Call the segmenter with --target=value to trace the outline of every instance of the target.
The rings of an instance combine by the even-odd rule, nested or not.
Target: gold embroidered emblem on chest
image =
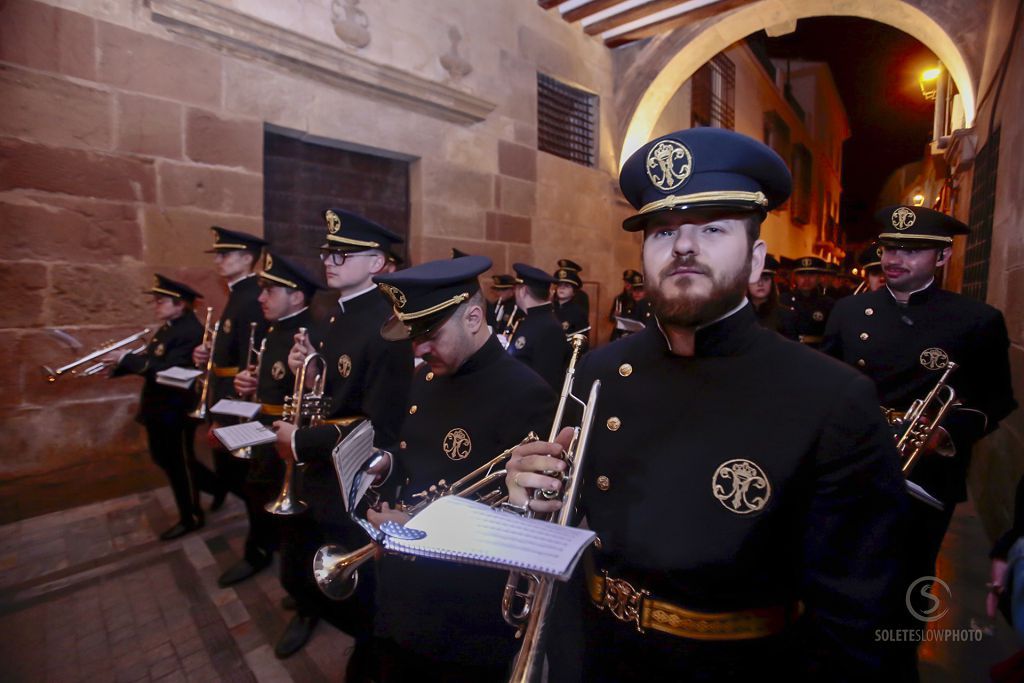
[[[762,468],[752,461],[745,459],[734,459],[721,464],[714,473],[712,483],[712,493],[728,511],[743,515],[760,511],[765,507],[771,496],[771,485]]]
[[[452,428],[446,435],[443,441],[442,447],[444,452],[448,458],[454,461],[458,461],[463,460],[470,455],[472,448],[472,443],[469,435],[463,428]]]
[[[232,329],[232,323],[231,319],[225,319],[222,325],[222,330],[226,333],[230,333]]]
[[[284,362],[278,359],[273,365],[271,369],[271,377],[275,380],[280,381],[285,377],[286,373],[286,367]]]
[[[943,349],[936,347],[931,347],[922,351],[919,357],[919,361],[922,366],[929,370],[937,370],[946,368],[949,362],[949,356]]]
[[[352,368],[352,359],[346,354],[342,354],[338,359],[337,367],[341,377],[346,378],[351,374]]]

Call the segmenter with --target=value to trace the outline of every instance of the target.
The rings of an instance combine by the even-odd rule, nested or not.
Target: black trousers
[[[252,564],[259,564],[266,561],[278,549],[279,543],[278,517],[268,512],[265,506],[276,498],[282,486],[284,465],[277,456],[272,445],[254,447],[252,459],[243,462],[247,464],[247,474],[241,488],[249,522],[249,528],[245,544],[245,559]]]
[[[403,683],[414,680],[418,683],[503,683],[508,680],[509,666],[505,666],[494,668],[471,666],[434,660],[406,650],[393,641],[379,638],[375,643],[374,648],[378,662],[378,680],[382,683]],[[437,609],[444,609],[440,604]]]
[[[216,475],[195,458],[194,439],[197,423],[186,415],[166,415],[148,417],[145,422],[150,453],[154,461],[166,474],[171,487],[181,523],[194,524],[202,520],[203,514],[199,504],[199,492],[215,493],[219,488]]]

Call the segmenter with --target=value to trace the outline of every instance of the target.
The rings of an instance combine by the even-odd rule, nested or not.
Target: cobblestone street
[[[10,682],[193,681],[335,681],[341,678],[351,639],[323,623],[303,652],[283,661],[275,659],[272,648],[291,615],[279,606],[283,595],[274,566],[236,587],[220,589],[215,578],[238,557],[245,531],[244,510],[235,498],[210,516],[206,528],[172,543],[160,543],[156,534],[173,523],[173,502],[166,488],[24,520],[0,528],[0,657],[4,670],[3,679]]]

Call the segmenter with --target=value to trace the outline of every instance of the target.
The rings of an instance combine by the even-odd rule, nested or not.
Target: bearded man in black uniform
[[[512,265],[516,275],[515,295],[517,306],[526,313],[509,342],[508,350],[511,355],[531,368],[554,388],[560,388],[568,358],[570,348],[560,323],[554,314],[553,305],[548,299],[553,278],[542,270],[526,264],[516,263]]]
[[[281,417],[285,397],[293,393],[294,377],[287,363],[294,337],[299,328],[310,328],[312,319],[307,305],[318,288],[317,280],[303,268],[267,250],[264,255],[258,283],[261,289],[258,299],[263,316],[269,323],[257,367],[247,367],[234,377],[234,389],[242,399],[262,403],[257,420],[268,426]],[[269,565],[278,546],[278,531],[274,517],[264,507],[275,499],[282,486],[283,466],[272,445],[259,445],[249,450],[248,471],[243,487],[250,526],[243,556],[219,577],[218,584],[225,587],[241,582]]]
[[[792,181],[783,161],[764,144],[726,129],[696,128],[665,135],[640,148],[623,166],[619,185],[639,214],[624,221],[625,230],[644,230],[643,259],[647,289],[658,324],[586,355],[577,368],[576,383],[585,389],[597,378],[602,386],[581,483],[580,510],[598,537],[577,617],[582,613],[582,650],[548,648],[553,680],[572,680],[563,667],[579,660],[585,681],[863,680],[881,666],[873,636],[894,587],[899,521],[906,500],[895,449],[869,381],[858,373],[761,327],[746,297],[748,283],[759,278],[767,249],[757,233],[766,213],[788,197]],[[527,504],[529,490],[559,488],[562,482],[543,473],[565,468],[557,457],[572,436],[567,428],[554,443],[529,444],[515,449],[507,477],[512,505]],[[544,511],[560,503],[530,500],[529,507]],[[573,613],[570,593],[561,618]]]
[[[156,373],[178,366],[189,367],[192,350],[202,340],[203,330],[192,309],[193,303],[200,295],[187,285],[156,273],[154,284],[148,293],[152,294],[155,314],[163,323],[141,353],[116,352],[105,360],[115,363],[111,376],[140,375],[145,378],[136,419],[145,426],[151,455],[154,461],[167,475],[179,514],[178,523],[160,535],[161,540],[172,540],[203,526],[204,516],[199,503],[199,490],[215,493],[216,482],[213,473],[195,459],[193,445],[196,423],[187,416],[196,403],[193,391],[159,384]]]
[[[392,301],[395,313],[380,333],[389,340],[411,339],[415,355],[425,361],[416,373],[389,480],[400,487],[399,502],[409,507],[417,502],[416,495],[443,480],[451,484],[523,439],[529,432],[546,433],[554,412],[554,391],[534,371],[510,357],[487,328],[477,276],[492,266],[489,258],[469,255],[454,261],[432,261],[393,275],[373,278]],[[387,555],[377,561],[379,572],[376,629],[383,642],[381,682],[413,681],[502,681],[515,650],[513,631],[504,621],[498,609],[508,572],[486,568],[454,565],[423,558],[414,561]],[[377,526],[388,519],[404,524],[410,516],[385,504],[381,512],[368,511],[368,519]],[[501,408],[511,403],[522,408],[513,412]],[[501,406],[493,400],[498,387],[502,396]],[[484,491],[501,488],[502,480]]]
[[[388,257],[403,240],[389,230],[357,214],[338,209],[326,211],[327,235],[321,253],[328,286],[341,294],[337,308],[304,338],[297,334],[287,362],[296,373],[307,355],[315,351],[325,356],[327,368],[326,394],[330,397],[330,407],[325,424],[296,430],[292,423],[276,422],[279,454],[303,465],[297,474],[299,495],[310,507],[304,514],[286,517],[282,533],[282,584],[297,603],[297,612],[275,648],[278,657],[288,657],[304,645],[321,615],[356,639],[356,648],[349,661],[347,681],[368,679],[369,647],[372,636],[374,581],[372,572],[363,572],[355,595],[340,603],[329,602],[316,585],[312,573],[313,557],[320,546],[335,542],[352,549],[365,545],[366,533],[348,517],[330,454],[348,426],[362,416],[372,421],[376,445],[384,448],[397,441],[413,372],[413,354],[409,342],[387,342],[380,337],[380,328],[393,312],[388,300],[373,283],[372,277],[386,272]]]
[[[826,332],[825,351],[859,369],[874,381],[883,406],[904,412],[915,399],[923,399],[932,389],[950,361],[957,364],[948,379],[962,405],[951,410],[929,452],[917,461],[908,478],[941,503],[941,510],[917,497],[911,501],[911,526],[915,532],[901,554],[908,559],[903,590],[919,579],[935,575],[935,561],[956,505],[966,499],[966,479],[973,443],[993,431],[1016,406],[1010,379],[1008,335],[1002,312],[982,302],[940,288],[935,272],[949,261],[954,236],[968,233],[967,226],[953,218],[927,208],[898,205],[883,209],[875,216],[881,227],[881,266],[887,282],[883,288],[838,302]],[[917,680],[914,642],[904,652],[902,680]],[[920,614],[931,607],[926,596],[916,590],[911,593]],[[909,628],[924,627],[898,602],[897,607]]]
[[[194,349],[192,356],[197,367],[205,368],[212,351],[213,365],[207,396],[207,406],[212,407],[221,399],[235,397],[233,380],[248,356],[251,323],[257,323],[256,339],[262,339],[267,325],[257,300],[260,291],[254,271],[266,241],[249,234],[213,226],[214,244],[206,253],[212,253],[217,272],[229,289],[228,299],[219,319],[219,327],[213,350],[201,345]],[[223,502],[226,490],[245,500],[244,483],[248,473],[248,464],[231,456],[221,443],[211,436],[210,441],[215,471],[224,488],[215,497],[210,510],[217,510]],[[218,426],[218,417],[211,416],[210,431]]]

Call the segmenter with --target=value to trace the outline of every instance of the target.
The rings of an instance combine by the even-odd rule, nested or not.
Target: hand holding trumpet
[[[249,368],[238,373],[233,380],[233,387],[240,397],[246,397],[255,395],[258,387],[258,379],[253,371],[253,368]]]
[[[311,344],[304,327],[300,329],[294,336],[294,343],[288,355],[288,365],[292,372],[297,374],[302,366],[304,361],[308,355],[316,351]]]
[[[519,445],[513,450],[506,468],[507,472],[506,480],[510,503],[521,507],[529,503],[529,508],[535,512],[548,513],[556,511],[562,507],[561,500],[533,499],[530,493],[535,490],[558,491],[562,488],[562,480],[550,475],[565,473],[567,465],[561,457],[569,446],[574,434],[572,427],[565,427],[558,434],[554,442],[534,441]]]

